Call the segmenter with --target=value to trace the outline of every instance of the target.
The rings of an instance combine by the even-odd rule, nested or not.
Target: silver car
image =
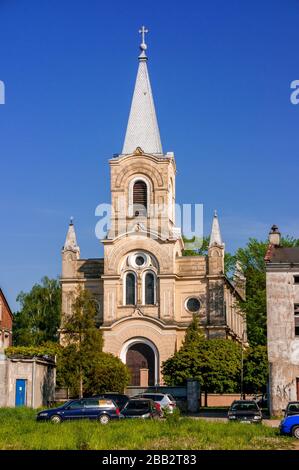
[[[172,395],[167,393],[168,394],[158,393],[144,393],[138,395],[132,398],[143,398],[152,399],[159,407],[160,405],[161,415],[163,414],[163,411],[167,411],[169,413],[173,413],[173,412],[176,407],[176,402]]]

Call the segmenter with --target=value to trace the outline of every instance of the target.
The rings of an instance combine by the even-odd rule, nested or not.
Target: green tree
[[[246,314],[248,339],[251,346],[260,345],[266,345],[266,275],[264,258],[268,247],[268,241],[260,241],[250,238],[246,246],[237,250],[235,257],[241,264],[246,280],[246,300],[240,303],[242,311]],[[287,237],[281,239],[281,245],[290,247],[295,246],[299,246],[299,240]]]
[[[20,304],[20,310],[14,314],[13,323],[13,341],[15,346],[38,346],[48,341],[58,342],[58,329],[60,324],[61,312],[61,288],[58,280],[45,277],[41,280],[41,284],[35,284],[29,293],[22,292],[18,295],[17,300]]]
[[[162,367],[162,371],[165,383],[169,385],[185,385],[187,380],[191,378],[198,380],[205,392],[217,392],[221,393],[228,392],[233,392],[240,389],[241,373],[241,348],[239,344],[225,339],[214,339],[206,340],[196,316],[194,316],[193,320],[187,329],[185,339],[179,351],[163,363]]]
[[[84,384],[87,380],[88,373],[97,361],[102,350],[103,344],[102,332],[96,327],[96,315],[97,313],[96,304],[93,297],[89,291],[80,289],[73,303],[71,314],[64,319],[62,327],[63,340],[67,345],[61,357],[62,361],[61,367],[66,371],[70,370],[72,379],[72,387],[77,390],[78,388],[79,397],[83,397]],[[68,365],[65,364],[65,358],[67,361]],[[75,385],[77,382],[77,388]]]
[[[66,345],[61,351],[58,357],[58,382],[61,387],[63,385],[71,388],[73,394],[78,394],[80,398],[84,395],[94,394],[113,389],[119,391],[123,391],[129,380],[129,373],[127,367],[117,358],[111,355],[102,352],[103,346],[103,342],[102,333],[97,326],[96,319],[97,308],[95,300],[89,291],[80,289],[72,307],[72,312],[65,319],[62,326],[63,341]]]
[[[267,389],[268,379],[268,373],[269,369],[267,351],[266,346],[260,345],[253,348],[249,348],[246,352],[244,363],[244,389],[246,393],[256,393],[260,392],[265,393]]]

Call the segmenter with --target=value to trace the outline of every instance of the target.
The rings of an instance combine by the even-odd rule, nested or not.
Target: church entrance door
[[[148,385],[151,386],[155,385],[155,356],[154,352],[151,347],[144,343],[136,343],[128,348],[126,359],[126,363],[131,373],[131,381],[130,385],[135,386],[145,385],[140,383],[141,371],[148,370]]]

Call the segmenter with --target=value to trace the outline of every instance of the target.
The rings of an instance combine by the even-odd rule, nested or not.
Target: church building
[[[187,328],[194,314],[198,316],[207,338],[222,338],[246,343],[246,321],[239,308],[239,302],[245,296],[245,279],[240,269],[236,270],[234,281],[229,281],[224,274],[224,244],[221,237],[218,216],[214,214],[207,256],[184,256],[184,243],[180,229],[175,224],[175,190],[176,164],[173,152],[163,152],[148,71],[145,38],[146,29],[142,26],[142,40],[140,50],[138,70],[122,152],[110,159],[111,193],[112,208],[110,229],[103,240],[104,258],[94,259],[81,258],[73,222],[70,223],[62,253],[62,315],[69,315],[78,285],[92,292],[98,307],[99,324],[104,336],[104,351],[112,353],[128,365],[131,372],[131,385],[155,385],[163,383],[160,365],[180,348]]]

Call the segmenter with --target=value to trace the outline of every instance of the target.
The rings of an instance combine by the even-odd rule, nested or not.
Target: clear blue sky
[[[228,250],[233,251],[250,237],[265,238],[272,223],[276,223],[283,233],[299,237],[298,193],[299,147],[299,107],[290,103],[290,82],[299,78],[299,0],[219,0],[153,1],[45,0],[0,0],[0,79],[6,84],[6,105],[0,105],[0,156],[1,160],[0,207],[1,222],[0,239],[0,283],[14,310],[17,292],[28,289],[44,275],[55,277],[60,273],[60,254],[70,216],[74,216],[82,257],[101,257],[102,249],[94,234],[96,219],[94,212],[99,202],[109,202],[109,157],[121,151],[136,73],[139,41],[138,28],[144,23],[150,30],[148,37],[149,68],[164,151],[175,151],[177,166],[177,202],[204,203],[205,233],[209,232],[214,208],[218,209],[223,237]]]

